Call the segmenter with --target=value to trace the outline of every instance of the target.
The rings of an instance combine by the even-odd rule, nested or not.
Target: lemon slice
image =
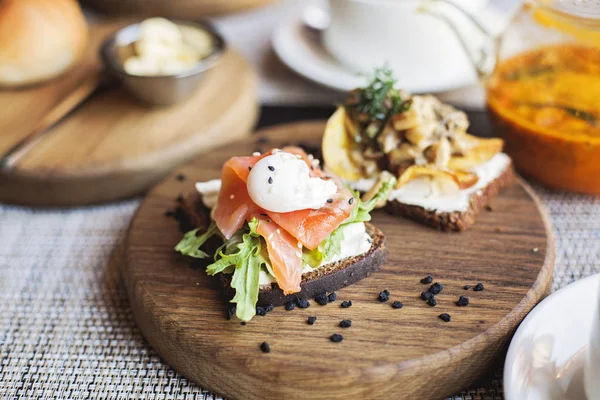
[[[335,113],[331,116],[327,122],[322,143],[322,149],[323,157],[326,167],[339,177],[346,180],[357,180],[363,178],[362,170],[350,159],[350,152],[353,146],[353,142],[350,139],[346,129],[346,124],[347,116],[344,107],[338,107]]]

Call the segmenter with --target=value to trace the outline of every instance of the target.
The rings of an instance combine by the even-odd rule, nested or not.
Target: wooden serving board
[[[190,260],[175,253],[172,249],[182,236],[175,221],[164,216],[166,210],[175,206],[175,196],[193,190],[193,182],[219,177],[221,166],[229,157],[291,143],[318,145],[325,124],[319,122],[287,125],[265,131],[257,136],[205,154],[179,171],[188,177],[183,183],[171,176],[150,192],[132,222],[126,248],[127,261],[122,270],[134,316],[145,337],[176,370],[201,385],[227,397],[239,399],[347,398],[435,399],[454,394],[470,384],[504,356],[507,343],[520,321],[550,291],[554,259],[552,232],[548,221],[531,189],[523,182],[516,183],[491,201],[492,211],[483,211],[474,226],[462,233],[443,233],[402,218],[375,211],[373,222],[386,234],[390,258],[378,273],[338,292],[336,302],[321,307],[312,300],[310,308],[287,311],[281,307],[264,317],[257,316],[244,327],[238,320],[226,320],[225,306],[214,279],[191,267]],[[420,292],[428,289],[419,280],[428,275],[444,285],[435,308],[420,300]],[[379,292],[385,289],[391,292],[390,301],[382,303],[377,300]],[[470,298],[470,306],[458,307],[455,303],[461,294]],[[476,285],[479,281],[485,285],[485,291],[463,290],[465,285]],[[258,346],[266,340],[272,348],[269,354],[262,353]],[[338,326],[342,319],[352,319],[352,327],[344,330]],[[343,342],[334,343],[328,338],[335,333],[344,334]],[[392,309],[391,304],[395,299],[404,302],[403,309]],[[352,307],[343,309],[339,306],[342,300],[352,300]],[[438,316],[448,312],[453,319],[446,324]],[[314,326],[307,324],[307,316],[317,316]]]
[[[235,51],[229,50],[215,67],[207,73],[196,95],[186,102],[167,108],[153,108],[142,104],[131,97],[115,83],[101,89],[57,126],[35,147],[21,159],[13,170],[0,173],[0,201],[36,205],[70,205],[103,202],[137,194],[161,180],[169,171],[205,151],[246,135],[252,130],[258,115],[257,92],[257,78],[249,64]],[[0,155],[33,130],[37,122],[84,79],[103,69],[97,54],[100,44],[107,35],[127,22],[94,25],[90,31],[91,41],[88,52],[83,61],[65,75],[41,86],[18,90],[0,90]]]
[[[214,15],[218,15],[243,11],[273,3],[277,0],[81,0],[81,2],[100,11],[116,15],[131,14],[150,16],[161,16],[175,18],[196,19]]]

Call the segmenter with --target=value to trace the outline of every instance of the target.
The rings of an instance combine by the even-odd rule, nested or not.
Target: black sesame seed
[[[270,346],[267,342],[263,342],[260,346],[260,349],[265,353],[270,353],[271,349],[270,350]]]
[[[294,309],[296,305],[295,302],[291,301],[285,304],[285,309],[288,311],[290,311]]]
[[[484,289],[484,285],[481,283],[479,283],[474,287],[474,291],[483,291]]]
[[[179,181],[184,181],[186,180],[186,176],[182,173],[180,173],[176,175],[176,179]]]
[[[437,282],[430,286],[430,287],[428,290],[429,292],[434,294],[435,295],[439,294],[443,289],[443,285]]]
[[[335,292],[333,292],[328,295],[328,302],[332,302],[336,300],[337,296]]]
[[[179,194],[176,199],[176,200],[178,203],[182,203],[184,200],[184,198],[182,194]]]
[[[464,290],[470,290],[471,289],[471,285],[465,285],[464,288]]]
[[[421,295],[421,299],[424,300],[428,300],[434,296],[433,293],[427,292],[422,292]]]
[[[392,307],[395,309],[399,309],[403,307],[403,303],[399,301],[395,301],[392,303]]]
[[[227,308],[227,319],[230,320],[231,320],[236,313],[236,304],[229,304]]]
[[[275,168],[272,166],[268,166],[268,169],[271,171],[275,171]]]
[[[248,166],[248,170],[251,171],[252,169],[252,167],[250,166]]]
[[[341,303],[341,307],[343,308],[347,308],[351,306],[352,306],[352,301],[350,300],[348,301],[344,301]]]
[[[268,313],[267,312],[265,308],[261,306],[257,306],[256,309],[256,315],[260,316],[264,316]]]
[[[273,183],[273,178],[271,177],[268,178],[268,183],[271,184]]]
[[[304,309],[309,307],[310,305],[309,301],[306,299],[299,299],[297,303],[299,308]]]
[[[431,276],[427,276],[427,277],[421,279],[420,282],[423,284],[430,284],[432,281],[433,280]]]
[[[427,300],[427,304],[431,306],[431,307],[435,307],[437,305],[437,301],[433,295],[432,297],[431,297]]]
[[[242,326],[246,326],[247,324],[247,322],[246,321],[242,321],[241,324]]]
[[[352,205],[354,201],[354,197],[353,197],[349,199],[348,203],[351,205]]]
[[[268,217],[268,215],[264,213],[260,213],[261,216]]]
[[[338,333],[331,335],[330,340],[333,342],[337,343],[342,341],[343,340],[343,336],[340,334],[336,334]]]
[[[343,328],[347,328],[351,327],[352,323],[352,321],[350,320],[342,320],[339,325]]]
[[[314,170],[314,166],[312,164],[310,168],[312,170]]]
[[[272,221],[269,219],[267,219],[266,222],[269,223]]]
[[[333,199],[331,198],[329,199],[327,199],[327,203],[332,203],[333,201]]]
[[[388,290],[386,289],[379,293],[378,298],[378,299],[380,302],[384,302],[389,300],[389,296],[390,294]]]
[[[267,304],[269,305],[265,306],[265,310],[267,313],[273,311],[274,309],[274,308],[273,304]]]
[[[451,316],[449,314],[445,313],[441,314],[439,316],[440,320],[441,319],[445,322],[450,322],[451,320]]]
[[[325,293],[321,293],[317,295],[316,295],[314,299],[319,305],[323,306],[328,304],[329,300],[326,294]]]
[[[307,323],[310,325],[314,325],[314,324],[316,321],[317,317],[315,316],[309,316],[307,320]]]
[[[456,306],[467,306],[469,303],[469,298],[462,296],[460,296],[456,304],[458,305]]]

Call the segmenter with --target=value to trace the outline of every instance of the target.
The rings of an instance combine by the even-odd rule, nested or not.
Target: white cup
[[[598,300],[595,312],[591,339],[587,350],[586,361],[584,369],[584,373],[585,391],[587,396],[587,400],[600,400],[600,287],[597,288]]]
[[[324,32],[323,39],[325,48],[342,64],[354,72],[363,73],[370,73],[377,67],[387,64],[398,79],[400,86],[418,88],[420,92],[447,90],[477,82],[477,77],[468,55],[454,31],[448,24],[439,18],[419,11],[420,7],[424,4],[424,0],[330,0],[330,25]],[[481,36],[459,11],[446,4],[438,4],[444,13],[471,43],[466,43],[472,52],[480,43]],[[474,15],[478,15],[486,6],[489,0],[453,0],[457,5]]]

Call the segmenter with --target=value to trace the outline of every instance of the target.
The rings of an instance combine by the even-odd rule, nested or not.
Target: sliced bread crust
[[[290,301],[312,298],[319,294],[334,291],[354,283],[370,275],[384,264],[387,258],[388,251],[383,233],[373,225],[365,222],[366,230],[372,241],[371,247],[366,253],[350,258],[345,259],[325,265],[303,275],[301,285],[301,292],[286,296],[276,283],[260,286],[258,305],[265,306],[271,304],[275,306],[281,306]],[[180,200],[180,208],[187,223],[195,228],[208,226],[210,219],[210,210],[203,205],[200,195],[193,193]],[[227,274],[219,274],[223,294],[227,300],[233,298],[235,291],[231,286],[231,276]]]
[[[386,211],[394,215],[399,215],[433,227],[443,231],[462,231],[466,229],[474,223],[477,216],[486,204],[505,187],[511,185],[515,180],[515,174],[511,163],[496,179],[491,182],[484,188],[472,194],[470,201],[469,207],[466,211],[460,212],[436,212],[436,210],[428,210],[420,206],[412,205],[401,203],[397,200],[389,201],[385,207]]]

